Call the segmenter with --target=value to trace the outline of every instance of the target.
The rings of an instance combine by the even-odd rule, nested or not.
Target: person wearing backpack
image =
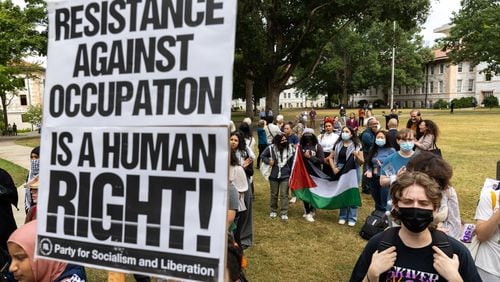
[[[431,178],[422,172],[403,172],[392,185],[390,194],[394,207],[392,213],[395,218],[402,223],[400,227],[391,228],[372,237],[361,254],[351,274],[350,281],[365,281],[369,282],[380,281],[481,281],[470,252],[462,243],[438,230],[433,225],[433,214],[438,211],[442,195],[438,184]]]
[[[475,260],[478,271],[483,281],[500,281],[500,191],[497,184],[497,190],[485,191],[482,192],[478,203],[475,216],[476,222],[476,236],[480,243]]]

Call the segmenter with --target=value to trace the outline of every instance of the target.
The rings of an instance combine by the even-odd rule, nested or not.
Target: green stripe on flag
[[[358,187],[355,187],[348,189],[342,193],[330,198],[321,197],[315,194],[310,191],[316,188],[308,189],[299,189],[294,191],[296,196],[300,199],[310,203],[314,207],[320,209],[337,209],[350,206],[361,206],[361,199]]]

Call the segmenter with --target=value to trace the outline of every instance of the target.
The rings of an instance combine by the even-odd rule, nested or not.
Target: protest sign
[[[42,158],[41,173],[48,184],[39,198],[39,224],[38,251],[39,255],[95,266],[198,280],[212,280],[222,274],[221,264],[224,260],[227,173],[227,151],[228,129],[223,127],[196,127],[191,133],[180,127],[153,128],[95,128],[89,131],[79,128],[68,131],[58,131],[46,127],[51,158]],[[206,273],[195,273],[195,268],[205,269]]]
[[[49,24],[49,42],[41,152],[37,250],[38,256],[118,271],[133,272],[162,277],[174,277],[192,280],[223,280],[225,258],[228,169],[228,129],[232,91],[232,73],[236,11],[236,1],[209,0],[201,1],[166,0],[116,1],[48,0]]]
[[[48,1],[49,21],[49,41],[46,88],[44,110],[44,126],[81,126],[82,122],[90,124],[109,126],[207,124],[226,125],[230,122],[230,101],[232,97],[232,78],[236,8],[236,1],[211,0],[201,1],[178,0],[110,1],[97,1],[75,0],[69,1]]]

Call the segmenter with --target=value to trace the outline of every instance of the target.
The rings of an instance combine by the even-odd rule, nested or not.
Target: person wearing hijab
[[[11,258],[11,262],[9,270],[13,275],[15,280],[22,282],[27,281],[53,281],[57,282],[68,281],[86,281],[86,274],[85,269],[81,266],[51,260],[39,259],[34,259],[35,249],[35,245],[37,225],[37,221],[35,220],[22,226],[13,233],[8,240],[8,248]]]

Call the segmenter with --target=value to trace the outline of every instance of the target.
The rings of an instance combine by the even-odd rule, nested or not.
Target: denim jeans
[[[349,222],[356,222],[357,220],[357,210],[358,208],[354,206],[350,206],[352,207],[342,208],[340,210],[339,219],[341,219],[345,220]]]
[[[287,178],[285,179],[273,180],[269,180],[270,184],[270,204],[271,212],[278,212],[278,197],[280,197],[281,206],[280,215],[287,215],[288,211],[288,201],[289,179]]]

